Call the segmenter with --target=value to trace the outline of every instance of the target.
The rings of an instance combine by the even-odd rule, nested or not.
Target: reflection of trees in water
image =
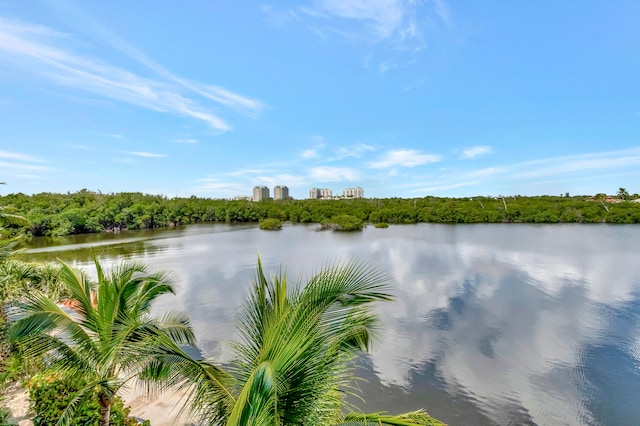
[[[35,261],[57,261],[58,259],[82,263],[91,262],[96,256],[106,260],[113,259],[130,259],[142,257],[164,251],[168,249],[168,245],[155,244],[149,241],[138,241],[116,244],[104,245],[72,250],[40,252],[25,254],[24,258]]]

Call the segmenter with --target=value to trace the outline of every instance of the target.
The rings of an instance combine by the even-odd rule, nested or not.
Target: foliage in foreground
[[[445,424],[429,416],[427,412],[423,410],[416,411],[399,415],[393,416],[382,413],[364,414],[351,413],[345,416],[345,421],[340,425],[345,426],[366,426],[385,425],[408,426],[413,426],[417,425],[426,426],[446,426]]]
[[[111,407],[117,401],[116,396],[123,385],[140,374],[152,360],[151,350],[156,341],[164,339],[177,344],[196,344],[187,316],[177,313],[167,313],[160,319],[150,315],[151,306],[158,296],[175,292],[165,275],[149,273],[144,265],[124,262],[110,274],[105,273],[100,263],[96,261],[97,282],[92,281],[84,274],[62,263],[61,280],[69,295],[70,309],[62,309],[54,299],[39,291],[32,291],[23,295],[23,299],[12,309],[12,316],[19,319],[10,327],[8,337],[29,357],[35,359],[44,358],[50,367],[64,373],[68,377],[82,378],[84,387],[78,390],[73,399],[61,414],[59,424],[70,424],[78,409],[86,401],[96,401],[100,408],[100,425],[108,425]]]
[[[344,416],[344,409],[352,409],[344,401],[354,390],[355,357],[368,349],[376,337],[378,322],[371,306],[374,302],[391,300],[389,289],[380,273],[361,264],[342,264],[324,269],[314,276],[303,286],[301,282],[289,288],[285,274],[266,278],[259,260],[256,276],[239,318],[239,339],[232,344],[236,359],[226,371],[209,361],[194,361],[174,345],[168,344],[159,349],[164,356],[156,367],[164,372],[165,384],[191,389],[192,411],[203,424],[236,426],[249,425],[337,425],[344,424],[397,425],[421,425],[440,424],[422,411],[401,416],[353,413]]]
[[[16,426],[15,422],[11,421],[10,416],[10,414],[9,410],[3,407],[0,407],[0,426]]]
[[[33,405],[34,415],[33,422],[35,426],[47,426],[56,424],[70,403],[86,385],[81,378],[74,376],[65,376],[62,372],[48,371],[33,376],[26,385],[29,391],[29,395]],[[75,407],[73,417],[69,418],[72,425],[97,425],[100,419],[100,407],[96,393],[89,398],[81,402]],[[110,413],[110,424],[116,426],[133,426],[142,425],[134,418],[129,416],[130,409],[124,406],[123,401],[118,397],[114,397]],[[150,424],[146,421],[145,425]]]
[[[8,212],[6,207],[0,205],[0,263],[3,262],[16,252],[15,249],[20,242],[25,238],[20,228],[24,229],[31,226],[31,222],[22,216]]]
[[[39,291],[44,293],[53,299],[57,300],[68,295],[64,286],[60,280],[60,272],[61,268],[58,264],[37,262],[25,262],[12,258],[0,263],[0,305],[18,299],[24,295],[34,291]]]

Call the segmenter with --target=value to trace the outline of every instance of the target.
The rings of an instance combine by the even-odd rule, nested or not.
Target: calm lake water
[[[578,225],[442,225],[420,224],[377,229],[370,227],[359,233],[315,232],[315,226],[290,225],[277,232],[260,231],[256,225],[196,225],[173,230],[129,232],[117,235],[94,235],[32,240],[30,258],[44,260],[62,259],[83,267],[90,267],[94,253],[107,263],[127,257],[173,273],[179,289],[177,297],[162,298],[157,310],[183,309],[191,316],[203,354],[225,361],[231,354],[225,343],[234,337],[233,322],[253,274],[259,252],[267,271],[276,272],[282,264],[290,279],[308,275],[328,262],[338,259],[364,259],[387,272],[397,300],[378,306],[384,325],[382,338],[372,353],[362,358],[360,374],[369,381],[361,385],[366,404],[359,404],[363,409],[396,412],[425,408],[433,415],[452,425],[640,425],[640,226]]]

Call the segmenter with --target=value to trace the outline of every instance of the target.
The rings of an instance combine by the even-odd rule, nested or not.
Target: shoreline
[[[140,421],[149,420],[152,426],[158,426],[195,425],[189,418],[188,412],[181,412],[187,391],[174,391],[170,390],[157,394],[146,395],[126,388],[121,396],[125,405],[131,409],[130,416],[134,417]],[[28,391],[15,381],[4,390],[2,406],[10,412],[10,420],[14,421],[18,426],[33,426],[32,416],[30,412],[30,404]]]

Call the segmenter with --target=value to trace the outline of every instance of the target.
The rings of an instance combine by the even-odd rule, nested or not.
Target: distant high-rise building
[[[332,198],[332,191],[331,189],[323,188],[312,188],[309,192],[309,198],[312,199],[325,199]]]
[[[289,198],[289,191],[287,186],[275,186],[274,189],[274,200],[284,200]]]
[[[343,190],[343,197],[348,198],[364,198],[364,192],[362,188],[360,187],[356,187],[354,188],[347,188]]]
[[[255,186],[253,190],[253,201],[258,201],[267,200],[270,198],[269,193],[269,188],[265,186]]]

